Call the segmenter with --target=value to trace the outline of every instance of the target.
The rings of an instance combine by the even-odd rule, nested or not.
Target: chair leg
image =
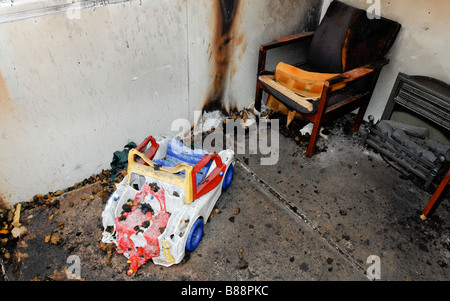
[[[424,209],[422,213],[421,218],[423,220],[425,220],[430,212],[434,207],[436,203],[440,198],[442,196],[445,189],[450,182],[450,171],[444,178],[433,195]]]
[[[254,105],[256,110],[261,113],[261,111],[262,103],[261,105],[262,99],[262,90],[259,85],[258,82],[256,86],[255,101]]]
[[[294,109],[293,111],[289,111],[287,115],[287,122],[286,127],[289,128],[290,123],[294,120],[297,112]]]
[[[307,158],[308,157],[312,157],[314,154],[315,146],[320,133],[320,129],[321,125],[320,122],[317,122],[316,124],[315,122],[312,130],[311,135],[306,153]]]
[[[368,106],[368,102],[367,102],[361,106],[355,118],[355,120],[352,129],[353,132],[357,132],[359,129],[361,123],[366,112]]]

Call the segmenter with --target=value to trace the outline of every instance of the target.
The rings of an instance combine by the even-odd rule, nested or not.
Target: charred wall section
[[[210,1],[203,0],[189,3],[188,32],[190,42],[188,47],[189,55],[190,92],[189,99],[191,117],[194,110],[211,111],[219,110],[225,113],[241,109],[253,102],[259,46],[281,36],[306,31],[315,30],[319,22],[322,2],[310,0],[303,1],[293,0],[275,1],[267,0],[218,0]],[[295,57],[299,53],[298,49],[287,48],[280,51],[275,50],[275,57],[286,58]]]
[[[234,50],[235,38],[238,30],[236,25],[240,6],[240,0],[216,0],[213,5],[214,11],[215,23],[211,47],[212,54],[214,62],[213,63],[213,89],[212,94],[207,96],[203,110],[207,112],[217,110],[228,111],[223,102],[224,90],[226,87],[226,81],[230,68],[230,62]]]

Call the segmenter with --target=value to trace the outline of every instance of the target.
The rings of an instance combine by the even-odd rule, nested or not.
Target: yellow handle
[[[130,178],[130,172],[134,171],[134,172],[161,180],[170,184],[178,186],[184,189],[185,193],[185,203],[190,205],[193,201],[192,174],[193,167],[191,165],[184,163],[179,164],[174,167],[168,167],[160,166],[157,170],[156,166],[157,164],[152,161],[143,154],[135,149],[130,149],[128,156],[128,185]],[[136,162],[134,158],[137,156],[141,157],[148,165],[148,166],[143,165]],[[185,173],[184,179],[176,174],[184,171]]]

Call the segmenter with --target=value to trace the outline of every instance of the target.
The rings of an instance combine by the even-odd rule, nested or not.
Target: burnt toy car
[[[234,163],[234,151],[225,149],[218,154],[208,152],[202,149],[192,149],[186,146],[180,141],[162,136],[158,139],[149,137],[135,149],[131,149],[128,155],[128,168],[126,176],[106,203],[102,216],[104,229],[102,243],[116,243],[118,253],[127,257],[130,264],[129,275],[133,275],[141,265],[150,259],[156,264],[168,267],[181,262],[185,255],[185,251],[192,251],[199,245],[203,232],[203,226],[208,221],[210,214],[222,192],[229,187],[233,177]]]

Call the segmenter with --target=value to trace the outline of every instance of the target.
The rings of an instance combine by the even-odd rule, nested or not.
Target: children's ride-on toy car
[[[167,267],[181,262],[185,255],[185,251],[192,251],[199,245],[203,232],[203,225],[207,222],[212,210],[223,190],[229,187],[233,177],[234,163],[234,152],[230,150],[223,150],[219,154],[207,152],[201,149],[192,149],[183,145],[181,141],[162,137],[158,139],[149,136],[140,146],[129,151],[127,176],[117,185],[117,189],[110,197],[105,206],[102,216],[104,229],[102,243],[116,243],[118,253],[126,256],[130,264],[129,275],[133,275],[141,265],[151,258],[155,264],[163,265]]]

